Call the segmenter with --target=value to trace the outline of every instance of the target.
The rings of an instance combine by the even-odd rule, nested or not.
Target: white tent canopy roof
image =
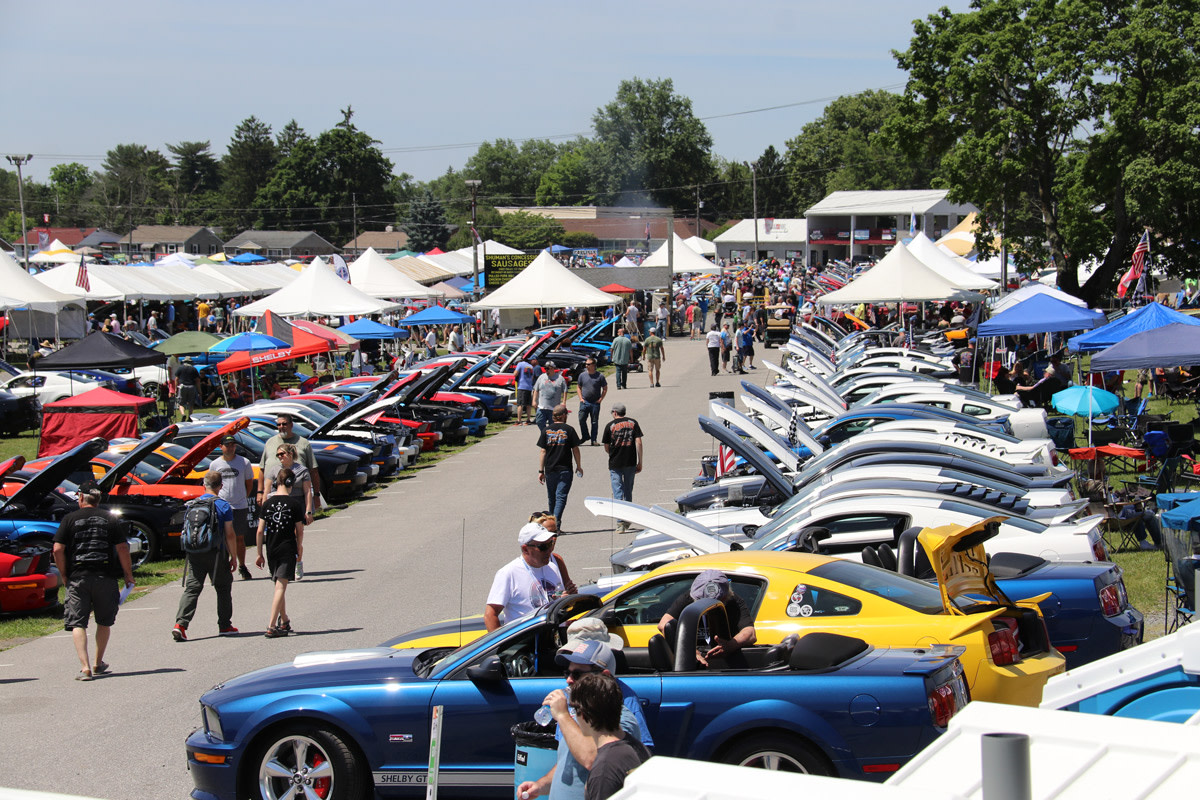
[[[876,302],[893,302],[951,300],[976,300],[981,297],[978,293],[957,287],[920,261],[901,243],[897,243],[889,253],[872,268],[841,289],[818,298],[818,302],[826,304]]]
[[[940,250],[923,232],[919,232],[906,246],[913,255],[949,282],[966,289],[994,289],[998,287],[997,283],[958,264],[952,256]]]
[[[1074,296],[1040,283],[1033,283],[1019,289],[1000,299],[990,308],[993,315],[997,314],[1010,308],[1017,304],[1038,294],[1047,294],[1060,300],[1082,308],[1087,308],[1086,302]]]
[[[237,309],[234,313],[243,316],[258,316],[268,309],[284,317],[316,315],[337,316],[381,313],[398,308],[399,304],[383,301],[367,295],[342,280],[325,264],[313,262],[300,273],[292,282],[265,298]]]
[[[91,289],[87,291],[76,285],[78,274],[78,264],[63,264],[35,275],[35,280],[57,292],[81,299],[100,301],[125,301],[143,298],[141,294],[147,290],[146,286],[123,280],[112,271],[110,265],[88,265],[88,282]]]
[[[543,251],[521,272],[505,284],[483,299],[471,305],[470,309],[515,308],[537,308],[607,306],[619,303],[620,298],[597,289],[564,267],[547,251]]]
[[[82,305],[79,299],[72,294],[58,291],[33,277],[5,252],[0,251],[0,284],[3,288],[0,292],[3,296],[11,299],[13,304],[5,303],[5,307],[28,307],[36,311],[55,312],[68,305]]]
[[[673,273],[701,273],[712,272],[717,269],[715,265],[701,255],[676,234],[673,234]],[[658,249],[647,257],[642,263],[641,267],[659,267],[668,266],[668,245],[665,241]]]
[[[514,248],[491,239],[489,239],[478,245],[478,251],[480,258],[480,269],[483,270],[483,256],[485,252],[489,254],[522,254],[524,251]],[[472,247],[468,246],[451,252],[467,257],[468,259],[472,258]]]
[[[348,265],[352,285],[361,292],[376,298],[412,298],[441,297],[445,293],[421,285],[400,271],[389,261],[372,248],[368,247],[360,257]]]
[[[716,247],[714,243],[699,236],[692,236],[683,241],[698,253],[702,255],[707,255],[716,256]]]
[[[438,267],[451,275],[460,277],[473,274],[474,268],[473,260],[469,250],[465,255],[459,251],[429,255],[431,254],[422,254],[415,257],[420,260]],[[482,256],[479,265],[481,271],[484,267]]]

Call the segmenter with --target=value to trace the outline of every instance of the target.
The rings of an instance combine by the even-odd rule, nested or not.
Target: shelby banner
[[[537,254],[486,254],[484,258],[485,288],[494,289],[501,287],[527,267],[537,256]]]

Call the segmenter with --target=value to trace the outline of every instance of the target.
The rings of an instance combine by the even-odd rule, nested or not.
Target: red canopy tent
[[[122,437],[136,437],[138,433],[138,416],[141,409],[156,402],[151,398],[138,397],[102,388],[97,388],[87,392],[45,405],[38,456],[58,455],[69,450],[76,445],[95,437],[110,439]]]
[[[630,294],[636,291],[632,288],[624,286],[618,283],[612,283],[604,287],[600,287],[600,291],[616,294]]]
[[[236,352],[218,364],[218,373],[222,375],[250,368],[327,352],[330,348],[330,341],[314,334],[292,325],[276,314],[268,310],[259,318],[256,331],[287,342],[287,347],[265,352],[254,352],[246,351]]]

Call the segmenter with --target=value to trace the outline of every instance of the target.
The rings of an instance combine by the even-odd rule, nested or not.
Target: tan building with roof
[[[343,246],[343,254],[347,257],[358,257],[369,248],[373,248],[377,253],[388,254],[407,249],[408,241],[408,234],[390,225],[382,231],[364,231]]]
[[[142,225],[136,227],[118,242],[119,251],[129,256],[131,260],[154,260],[173,253],[182,252],[194,255],[208,256],[220,252],[223,245],[218,229],[201,226]]]

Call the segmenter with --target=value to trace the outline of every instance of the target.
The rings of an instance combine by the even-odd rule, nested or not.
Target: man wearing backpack
[[[188,626],[195,613],[199,596],[204,586],[205,578],[209,578],[216,592],[219,636],[235,635],[239,630],[232,625],[232,574],[238,566],[232,506],[217,496],[224,478],[218,471],[209,469],[204,478],[206,493],[187,504],[181,542],[185,555],[184,589],[177,612],[177,621],[171,632],[175,642],[186,642]]]

